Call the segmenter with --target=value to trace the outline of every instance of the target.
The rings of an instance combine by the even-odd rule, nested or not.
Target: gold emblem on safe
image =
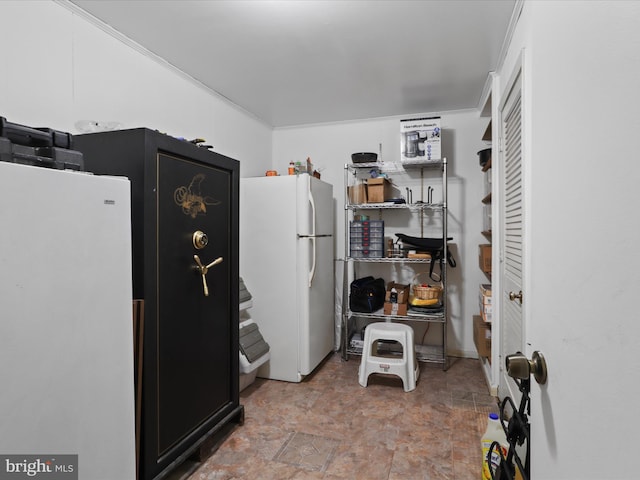
[[[206,205],[214,206],[222,203],[218,200],[209,196],[204,196],[201,192],[201,185],[206,176],[200,173],[194,176],[188,187],[182,185],[174,190],[174,200],[177,205],[181,207],[184,214],[195,218],[199,215],[206,215]]]

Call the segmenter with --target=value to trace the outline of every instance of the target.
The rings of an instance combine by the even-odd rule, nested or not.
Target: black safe
[[[85,170],[92,173],[125,176],[130,179],[132,191],[133,299],[144,300],[141,394],[137,433],[138,451],[138,479],[145,480],[162,477],[196,451],[202,442],[230,423],[243,423],[244,411],[239,402],[239,310],[238,238],[239,162],[190,143],[147,129],[141,128],[74,136],[74,147],[84,154]]]

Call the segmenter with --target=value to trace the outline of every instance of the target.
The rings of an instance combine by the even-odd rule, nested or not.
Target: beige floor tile
[[[421,364],[421,373],[414,391],[404,392],[400,378],[372,375],[366,388],[358,384],[359,358],[353,357],[345,363],[338,354],[332,354],[314,373],[299,384],[259,379],[241,393],[241,402],[245,408],[245,423],[235,428],[212,455],[188,476],[182,478],[186,480],[293,479],[354,480],[473,480],[478,478],[481,463],[480,438],[485,427],[488,413],[497,410],[495,399],[489,395],[479,361],[471,359],[452,359],[449,369],[445,372],[439,365]]]

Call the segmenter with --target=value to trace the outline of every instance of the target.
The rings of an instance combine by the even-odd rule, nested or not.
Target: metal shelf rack
[[[345,164],[344,182],[345,190],[345,260],[342,309],[342,334],[341,347],[343,359],[348,361],[349,355],[362,355],[362,346],[351,345],[351,338],[353,330],[348,327],[357,319],[364,321],[423,322],[438,324],[442,325],[441,345],[416,345],[416,354],[419,361],[442,364],[444,370],[448,367],[447,348],[447,321],[448,317],[447,296],[447,195],[447,158],[441,160],[425,162],[377,163]],[[377,210],[382,218],[382,211],[395,211],[404,210],[420,214],[420,236],[424,236],[424,215],[441,213],[442,217],[443,259],[439,261],[441,268],[441,279],[443,288],[442,299],[443,307],[441,311],[430,313],[419,313],[409,312],[407,316],[384,315],[382,310],[370,313],[351,312],[349,308],[350,264],[355,268],[359,264],[429,264],[432,259],[416,258],[393,258],[389,257],[375,258],[355,258],[350,256],[350,223],[354,218],[355,212]],[[348,189],[350,183],[356,176],[372,169],[387,173],[403,173],[419,170],[420,178],[421,198],[415,203],[406,198],[406,203],[387,202],[377,203],[350,203]],[[429,200],[425,203],[424,188],[425,169],[436,169],[441,168],[442,180],[442,200],[434,203]]]

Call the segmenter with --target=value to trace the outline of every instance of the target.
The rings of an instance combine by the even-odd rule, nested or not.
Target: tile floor
[[[479,443],[489,411],[498,411],[496,401],[489,393],[478,360],[452,358],[449,369],[445,372],[439,365],[422,363],[417,388],[405,394],[400,378],[375,375],[370,376],[367,389],[358,384],[359,356],[344,362],[337,353],[327,358],[315,373],[299,384],[258,379],[241,393],[241,402],[245,407],[245,424],[234,428],[212,454],[195,469],[180,478],[191,480],[222,480],[241,479],[264,480],[300,479],[351,480],[357,479],[376,480],[471,480],[480,478],[481,455]]]

